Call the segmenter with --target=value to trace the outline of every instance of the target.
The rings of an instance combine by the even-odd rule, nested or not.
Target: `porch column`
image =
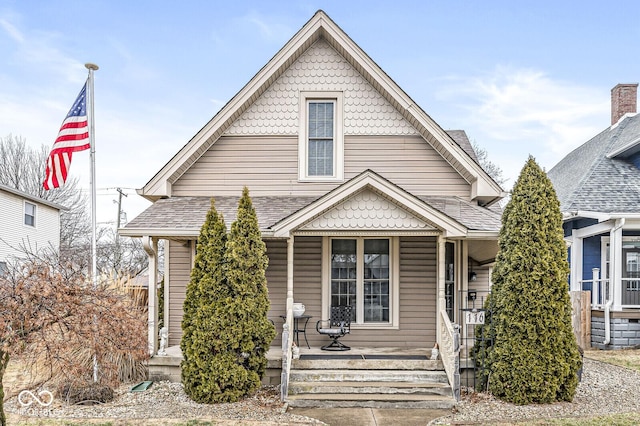
[[[294,300],[294,288],[293,290],[294,282],[294,237],[292,234],[287,241],[287,288],[286,311],[286,322],[288,326],[290,339],[292,338],[293,324],[293,312],[292,312]]]
[[[150,356],[154,356],[158,347],[158,309],[157,286],[157,242],[151,236],[144,236],[142,239],[144,249],[148,255],[148,274],[149,278],[148,285],[148,349]]]
[[[622,230],[624,223],[624,219],[617,219],[613,228],[610,232],[610,282],[609,286],[610,290],[613,294],[613,311],[620,311],[622,308],[622,292],[623,288],[622,283]]]
[[[583,238],[571,236],[569,240],[570,246],[570,291],[582,291],[583,267]],[[595,287],[596,283],[592,283],[592,292]]]
[[[437,306],[436,319],[436,338],[438,342],[442,342],[443,337],[442,334],[442,328],[441,321],[442,323],[441,312],[446,310],[445,288],[446,268],[445,260],[446,248],[446,242],[443,235],[438,235],[437,246],[437,301],[436,308]]]

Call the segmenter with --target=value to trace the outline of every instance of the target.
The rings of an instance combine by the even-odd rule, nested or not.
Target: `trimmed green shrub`
[[[223,217],[215,210],[215,203],[212,198],[211,206],[201,230],[197,243],[196,256],[189,283],[187,287],[183,310],[181,349],[183,356],[181,367],[182,380],[186,393],[196,402],[215,402],[209,388],[215,385],[216,377],[212,375],[213,365],[217,363],[213,348],[222,346],[216,342],[222,337],[213,323],[220,305],[220,296],[228,294],[224,259],[227,237],[226,227]]]
[[[577,372],[582,363],[571,324],[571,306],[567,281],[569,271],[566,246],[563,237],[562,218],[556,193],[549,179],[531,156],[530,156],[514,186],[510,200],[504,211],[499,239],[499,250],[494,271],[492,294],[487,303],[491,311],[490,322],[483,331],[494,337],[493,345],[486,345],[475,351],[481,361],[487,360],[490,372],[483,378],[490,392],[501,399],[517,404],[542,403],[573,400],[578,382]]]
[[[261,237],[256,214],[247,188],[245,187],[238,206],[237,220],[232,224],[225,254],[225,259],[227,266],[227,280],[230,291],[229,296],[219,312],[221,317],[230,319],[228,326],[229,339],[226,343],[229,349],[235,352],[236,357],[247,371],[246,382],[243,387],[248,393],[258,389],[267,365],[266,353],[275,335],[275,327],[268,319],[267,314],[270,307],[265,273],[268,263],[265,244]]]
[[[182,363],[182,380],[187,394],[194,400],[201,403],[234,402],[258,389],[267,366],[266,354],[275,335],[275,328],[266,316],[270,306],[265,273],[268,262],[265,245],[260,234],[257,217],[246,187],[239,203],[237,218],[228,235],[222,218],[216,211],[213,201],[198,242],[196,259],[184,303],[183,334],[181,343],[184,359]]]

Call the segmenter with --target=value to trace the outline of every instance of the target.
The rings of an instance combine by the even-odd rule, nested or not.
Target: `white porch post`
[[[622,309],[622,256],[622,228],[624,224],[624,219],[618,219],[610,233],[610,288],[613,293],[613,311],[619,311]]]
[[[287,243],[287,286],[286,309],[286,319],[283,327],[282,340],[282,363],[280,395],[281,401],[287,401],[290,369],[292,360],[292,355],[293,329],[293,306],[294,296],[293,292],[294,276],[294,236],[290,234]]]
[[[157,285],[157,242],[151,236],[144,236],[142,239],[144,248],[148,256],[148,273],[149,277],[148,286],[148,349],[150,356],[154,356],[158,347],[158,308]]]
[[[583,238],[575,237],[571,237],[570,254],[570,291],[581,291],[582,287],[581,283],[583,276]],[[593,282],[593,286],[597,285]]]
[[[436,318],[436,338],[438,342],[442,342],[443,337],[442,334],[442,328],[441,321],[442,323],[441,312],[446,310],[445,290],[446,266],[445,262],[446,246],[446,242],[444,237],[442,234],[438,236],[437,245],[437,260],[438,264],[437,271],[437,298],[438,296],[436,307],[437,307]]]

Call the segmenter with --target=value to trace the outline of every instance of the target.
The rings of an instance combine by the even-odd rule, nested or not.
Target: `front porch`
[[[350,351],[339,352],[325,351],[317,347],[300,347],[301,360],[293,360],[293,369],[296,365],[313,366],[321,366],[325,368],[330,364],[332,359],[350,360],[354,366],[356,361],[365,360],[371,368],[389,367],[402,367],[411,363],[407,361],[416,361],[419,357],[423,357],[425,361],[430,359],[432,349],[424,348],[370,347],[352,347]],[[176,345],[166,348],[166,355],[156,355],[149,359],[148,363],[149,369],[149,379],[158,381],[163,380],[174,382],[181,382],[180,364],[183,359],[180,347]],[[282,348],[278,346],[271,346],[267,354],[268,363],[267,370],[262,384],[269,385],[280,385],[280,374],[282,367]]]
[[[324,351],[317,347],[308,348],[304,347],[300,349],[300,358],[292,361],[289,376],[287,400],[290,406],[301,407],[362,407],[385,408],[451,408],[456,402],[441,360],[431,360],[432,349],[425,348],[365,347],[354,347],[349,351],[340,352]],[[149,361],[149,380],[161,380],[180,381],[180,364],[182,357],[179,346],[173,346],[166,349],[167,356],[154,356]],[[267,354],[268,364],[263,381],[264,385],[279,385],[282,369],[282,348],[273,345]]]

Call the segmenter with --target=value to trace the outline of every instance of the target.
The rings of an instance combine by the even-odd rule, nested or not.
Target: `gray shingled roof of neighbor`
[[[627,154],[640,150],[640,114],[622,119],[617,125],[608,128],[570,153],[547,173],[554,185],[563,213],[580,210],[607,213],[640,213],[640,170],[621,156],[625,154],[620,152],[624,147]],[[617,153],[622,154],[613,158],[606,157]]]
[[[210,197],[172,197],[159,200],[126,225],[126,229],[133,233],[137,230],[156,230],[160,232],[164,230],[184,230],[186,236],[200,230],[210,206]],[[456,197],[417,197],[427,204],[455,220],[471,230],[484,231],[498,231],[500,227],[500,215],[494,211]],[[252,197],[252,202],[257,214],[260,230],[267,230],[277,223],[293,214],[315,201],[318,197],[264,196]],[[228,228],[236,217],[239,197],[231,196],[215,197],[216,210],[223,215]]]
[[[479,163],[475,150],[474,150],[470,141],[465,131],[463,130],[446,130],[446,132],[476,163]]]

